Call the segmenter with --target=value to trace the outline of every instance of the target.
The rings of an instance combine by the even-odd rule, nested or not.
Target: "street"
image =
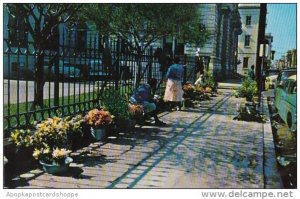
[[[264,141],[264,128],[262,123],[232,120],[236,115],[235,104],[237,99],[232,96],[232,90],[224,89],[219,91],[218,95],[210,100],[201,102],[200,107],[188,108],[182,111],[166,112],[160,115],[161,119],[168,124],[167,127],[145,126],[141,128],[137,127],[134,132],[121,132],[116,135],[112,135],[104,142],[96,142],[72,154],[74,161],[71,165],[72,168],[68,174],[63,176],[54,176],[44,173],[39,169],[30,171],[20,176],[20,181],[16,180],[12,186],[19,188],[262,188],[266,187],[277,188],[281,186],[276,167],[276,160],[270,163],[269,159],[275,158],[274,154],[268,154],[264,165],[264,154],[269,149],[264,149]],[[267,170],[269,174],[265,174]]]
[[[32,102],[34,99],[34,81],[22,81],[24,80],[18,82],[17,80],[9,80],[5,79],[3,80],[4,86],[3,90],[4,100],[4,104],[10,103],[11,104],[21,103],[26,102],[26,96],[28,102]],[[78,82],[74,83],[72,82],[68,82],[64,83],[60,82],[59,85],[59,97],[66,96],[71,95],[69,96],[76,95],[77,95],[85,93],[93,92],[94,88],[94,87],[93,83],[83,82]],[[54,98],[54,82],[46,82],[44,86],[44,99],[49,99]],[[10,93],[8,96],[8,88],[9,86]]]

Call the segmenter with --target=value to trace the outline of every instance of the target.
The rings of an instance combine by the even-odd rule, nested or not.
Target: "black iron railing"
[[[10,40],[4,37],[4,71],[3,69],[4,89],[3,95],[4,103],[3,107],[4,117],[4,137],[7,137],[12,130],[18,128],[30,128],[34,127],[36,121],[40,121],[49,117],[73,115],[86,112],[94,107],[99,107],[103,91],[107,87],[113,87],[123,93],[129,94],[141,83],[147,82],[152,78],[156,78],[158,83],[158,87],[157,91],[161,93],[163,89],[163,78],[158,61],[154,56],[154,48],[146,49],[140,57],[138,55],[125,49],[120,39],[114,38],[106,39],[107,43],[105,47],[103,40],[105,40],[97,34],[92,34],[87,35],[86,47],[76,46],[77,35],[72,32],[63,31],[58,47],[54,50],[46,50],[39,52],[34,48],[34,43],[28,42],[27,47],[12,46]],[[194,81],[195,69],[194,57],[183,56],[181,60],[188,65],[185,80],[188,81]],[[36,70],[38,53],[43,53],[43,62],[42,70]],[[42,103],[37,103],[37,95],[42,94]]]

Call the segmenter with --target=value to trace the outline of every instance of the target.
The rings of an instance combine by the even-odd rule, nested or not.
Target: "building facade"
[[[11,79],[18,78],[16,77],[29,75],[31,79],[34,75],[35,65],[37,61],[36,58],[34,40],[31,34],[25,29],[27,29],[24,23],[24,16],[19,14],[14,17],[10,16],[8,9],[4,5],[3,20],[4,25],[3,32],[3,46],[4,50],[3,69],[3,74],[4,78]],[[49,56],[51,51],[58,49],[62,52],[63,48],[67,46],[69,49],[69,55],[78,53],[87,49],[98,49],[100,44],[98,40],[98,33],[90,22],[86,22],[70,29],[64,24],[60,24],[57,29],[57,33],[50,37],[49,41],[45,45],[45,66],[48,62]],[[73,64],[80,64],[78,59],[69,56],[67,62],[71,62]],[[35,22],[34,17],[30,16],[28,19],[34,28]]]
[[[297,66],[297,50],[295,49],[291,49],[293,50],[289,50],[286,52],[285,59],[285,63],[286,63],[285,67],[288,68],[296,68]]]
[[[267,33],[266,35],[265,33],[265,40],[267,45],[266,46],[265,55],[266,55],[264,63],[264,68],[270,69],[274,64],[273,63],[272,46],[273,41],[273,37],[271,33]]]
[[[246,76],[249,68],[253,65],[255,66],[257,61],[258,36],[259,32],[260,10],[260,4],[239,4],[238,9],[239,7],[239,12],[241,17],[242,25],[242,33],[243,34],[239,35],[238,42],[238,57],[239,63],[237,67],[237,72],[241,75]]]
[[[204,26],[205,30],[209,32],[209,37],[207,41],[203,46],[198,48],[199,52],[198,53],[200,57],[204,57],[209,58],[206,62],[207,66],[206,70],[212,71],[216,79],[220,80],[230,76],[236,72],[237,60],[238,35],[242,33],[241,26],[240,15],[238,9],[238,4],[199,4],[200,23]]]
[[[207,33],[208,37],[204,44],[200,45],[192,44],[185,44],[178,42],[174,45],[175,39],[170,37],[165,40],[161,46],[164,48],[167,47],[170,51],[174,51],[173,54],[182,53],[192,56],[196,56],[196,59],[199,59],[204,71],[212,71],[217,80],[220,80],[235,74],[237,70],[237,57],[238,39],[238,35],[242,33],[241,25],[241,21],[238,9],[238,4],[198,4],[199,30],[199,34]]]

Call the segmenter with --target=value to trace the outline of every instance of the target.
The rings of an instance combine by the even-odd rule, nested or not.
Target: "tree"
[[[90,20],[94,22],[101,33],[106,34],[112,34],[123,39],[132,50],[138,51],[138,47],[142,47],[141,51],[144,51],[152,43],[165,36],[175,36],[179,39],[181,39],[185,42],[203,43],[203,38],[205,38],[207,34],[199,34],[199,30],[200,20],[197,13],[198,11],[198,4],[95,4],[86,4],[83,9],[82,16],[82,20]]]
[[[81,19],[94,21],[99,31],[105,35],[112,34],[122,39],[132,52],[136,54],[139,59],[142,54],[153,42],[166,36],[174,36],[182,41],[200,44],[204,42],[207,37],[205,33],[201,34],[199,29],[200,23],[198,12],[198,4],[95,4],[86,4],[83,9],[82,15]],[[138,74],[140,74],[141,66],[139,64]]]
[[[43,105],[43,89],[45,82],[44,74],[43,70],[44,60],[44,54],[46,49],[49,42],[54,42],[57,48],[53,50],[58,50],[58,36],[56,41],[52,40],[54,35],[58,33],[58,27],[60,24],[64,24],[74,18],[77,12],[81,6],[78,4],[42,4],[32,3],[30,4],[4,4],[9,13],[10,17],[15,18],[21,15],[24,19],[25,26],[28,32],[32,37],[37,59],[35,66],[35,79],[36,85],[34,93],[34,98],[33,107],[38,105],[42,107]],[[50,70],[53,64],[54,59],[50,59],[49,63]]]

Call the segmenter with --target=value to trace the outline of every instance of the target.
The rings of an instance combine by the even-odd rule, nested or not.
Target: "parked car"
[[[60,61],[59,66],[59,74],[61,78],[66,79],[80,79],[82,75],[81,76],[81,72],[79,68],[74,65],[73,65],[68,62],[66,62]]]
[[[275,88],[279,85],[283,86],[285,83],[285,82],[288,78],[289,77],[293,75],[296,75],[297,72],[295,68],[291,69],[282,69],[279,73],[277,77],[277,81],[276,79],[274,87]]]
[[[293,133],[297,130],[297,99],[296,95],[297,91],[297,79],[296,75],[292,75],[286,79],[284,85],[280,84],[279,83],[276,89],[275,102],[275,107],[276,107],[281,118],[288,126]]]
[[[110,72],[109,74],[109,69],[103,66],[102,61],[103,60],[97,59],[92,59],[94,60],[90,60],[88,64],[88,69],[89,73],[88,74],[89,78],[93,79],[94,80],[103,80],[111,76]]]
[[[75,80],[80,79],[82,78],[82,74],[80,69],[75,65],[71,64],[68,62],[67,62],[60,60],[59,63],[59,78],[64,80],[66,79],[70,79]],[[55,76],[55,66],[52,66],[51,69],[51,75],[49,71],[45,71],[45,67],[43,71],[49,75]]]
[[[119,66],[117,71],[116,68],[116,63],[113,59],[113,65],[110,67],[106,67],[102,64],[102,60],[100,59],[92,59],[94,60],[90,60],[88,64],[89,78],[95,80],[106,80],[109,78],[114,80],[117,78],[123,80],[125,80],[133,78],[133,74],[131,70],[130,72],[130,66],[126,64],[129,64],[129,60],[128,62],[124,61],[119,61]]]
[[[279,72],[279,70],[277,69],[270,69],[266,71],[266,88],[270,88],[271,89],[275,88],[275,86]]]

